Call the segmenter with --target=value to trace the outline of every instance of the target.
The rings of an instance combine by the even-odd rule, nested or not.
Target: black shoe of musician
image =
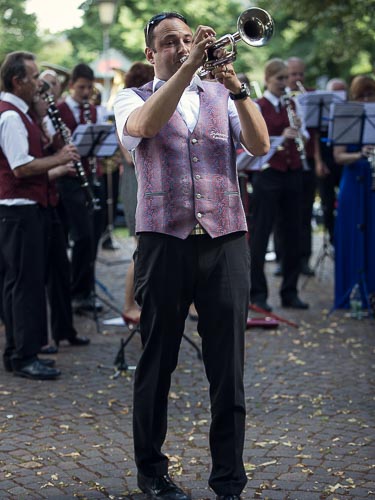
[[[90,343],[90,339],[84,336],[77,336],[67,340],[72,346],[84,346],[89,344]]]
[[[151,499],[174,500],[191,500],[191,498],[180,489],[170,478],[168,474],[163,476],[148,477],[138,473],[137,477],[138,485],[142,492],[148,495]]]
[[[14,375],[26,378],[38,380],[50,380],[55,379],[62,374],[60,370],[45,365],[39,359],[35,359],[35,360],[24,366],[20,368],[13,369]]]
[[[13,372],[14,370],[11,359],[7,356],[3,356],[3,361],[4,367],[7,372]],[[48,367],[52,367],[55,365],[55,361],[56,360],[47,358],[41,359],[37,358],[38,361],[43,365]]]
[[[288,300],[284,299],[282,301],[282,307],[284,308],[288,308],[299,309],[304,310],[309,308],[309,304],[304,302],[299,299],[299,297],[295,297],[293,298]]]
[[[241,500],[241,497],[237,495],[218,495],[216,498],[216,500]]]
[[[98,300],[94,298],[88,297],[86,298],[78,299],[74,299],[72,302],[72,306],[73,312],[77,313],[81,311],[94,312],[94,311],[98,312],[102,311],[102,307]]]
[[[257,307],[263,310],[263,311],[270,312],[272,311],[272,307],[264,300],[256,300],[258,301],[253,301],[252,304]]]

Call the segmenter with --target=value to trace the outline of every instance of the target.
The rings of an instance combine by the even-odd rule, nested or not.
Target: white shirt
[[[128,118],[132,111],[140,107],[144,104],[144,100],[131,89],[123,89],[118,94],[114,103],[114,109],[116,120],[116,127],[118,135],[124,147],[130,151],[135,149],[141,141],[142,137],[133,137],[127,134],[124,128]],[[194,129],[198,119],[200,103],[198,87],[202,88],[202,81],[196,74],[192,80],[190,85],[185,89],[178,104],[177,109],[191,133]],[[234,102],[228,98],[228,111],[231,129],[234,141],[239,142],[241,127],[237,111]],[[153,84],[154,91],[165,82],[155,77]]]
[[[28,132],[19,114],[16,111],[10,110],[0,114],[0,146],[12,170],[31,162],[35,158],[29,154]],[[29,107],[26,102],[13,94],[6,92],[2,92],[1,101],[7,102],[15,106],[28,116],[27,114]],[[36,201],[22,198],[15,199],[1,199],[0,204],[5,205],[16,205],[35,204]]]

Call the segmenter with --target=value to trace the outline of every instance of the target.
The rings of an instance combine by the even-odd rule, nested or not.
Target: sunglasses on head
[[[180,14],[176,12],[163,12],[152,17],[148,22],[145,28],[145,36],[146,42],[148,42],[150,33],[160,22],[168,18],[176,18],[182,20],[187,25],[187,21],[185,17]]]

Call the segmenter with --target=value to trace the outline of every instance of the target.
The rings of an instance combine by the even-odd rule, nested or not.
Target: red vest
[[[10,199],[23,198],[32,200],[40,204],[45,207],[48,205],[48,174],[40,174],[33,176],[18,178],[15,176],[2,149],[0,147],[0,199]],[[35,122],[31,122],[25,114],[17,107],[7,102],[0,101],[0,114],[8,110],[12,110],[18,113],[24,124],[27,130],[29,147],[28,155],[38,158],[43,157],[42,141],[40,128]]]
[[[282,107],[278,113],[272,103],[264,97],[262,97],[257,101],[266,122],[268,130],[270,136],[280,136],[285,128],[289,127],[289,121],[286,108]],[[302,166],[300,157],[293,139],[286,139],[282,145],[283,149],[275,153],[269,161],[270,167],[282,171],[301,169]]]

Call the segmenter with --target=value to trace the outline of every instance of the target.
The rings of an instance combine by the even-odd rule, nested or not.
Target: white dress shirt
[[[141,141],[142,137],[133,137],[123,132],[124,128],[130,113],[144,104],[143,99],[131,89],[123,89],[118,94],[114,103],[114,108],[116,119],[116,127],[118,135],[124,147],[130,151],[135,149]],[[194,129],[198,119],[200,103],[198,87],[202,88],[202,81],[196,74],[192,80],[190,85],[185,89],[178,104],[177,109],[191,133]],[[232,135],[235,142],[239,142],[241,127],[237,111],[234,102],[228,98],[228,111]],[[157,89],[165,82],[155,77],[153,84],[153,90]]]

